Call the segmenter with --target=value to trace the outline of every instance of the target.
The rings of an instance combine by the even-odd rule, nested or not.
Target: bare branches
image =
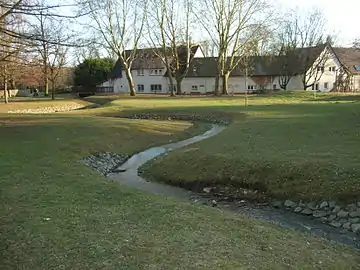
[[[180,1],[170,0],[161,0],[157,1],[153,0],[149,2],[149,7],[147,17],[148,38],[155,54],[161,59],[167,70],[167,75],[169,79],[171,95],[174,95],[174,88],[175,90],[173,79],[175,79],[177,84],[176,87],[177,94],[182,94],[181,83],[183,79],[187,74],[191,58],[192,49],[195,48],[191,43],[190,28],[192,12],[191,11],[191,4],[189,0]]]
[[[145,22],[145,15],[146,1],[126,0],[88,0],[79,4],[88,13],[94,24],[90,24],[91,28],[102,38],[104,45],[116,54],[121,65],[125,72],[128,82],[130,94],[135,95],[134,85],[131,73],[131,67],[136,55],[136,51],[139,45],[140,40]]]
[[[223,94],[228,94],[228,87],[227,83],[230,73],[240,64],[241,58],[237,56],[244,54],[244,50],[248,50],[248,45],[254,41],[262,39],[261,30],[272,22],[272,17],[270,13],[270,8],[263,0],[206,0],[204,7],[197,7],[196,15],[213,43],[217,46],[218,58],[218,76],[222,77],[223,84],[222,91]],[[216,84],[215,93],[218,93],[218,88]]]

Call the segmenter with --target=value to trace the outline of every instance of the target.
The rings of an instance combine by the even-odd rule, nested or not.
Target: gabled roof
[[[353,74],[360,74],[360,70],[356,70],[355,66],[360,66],[360,49],[354,48],[343,48],[335,47],[333,49],[342,65],[346,67],[347,70]]]
[[[162,48],[145,48],[141,49],[137,49],[135,58],[132,64],[132,70],[147,69],[160,69],[165,67],[160,57],[156,55],[155,51],[162,51]],[[120,62],[118,60],[109,75],[109,78],[116,78],[121,77],[122,72],[122,68]],[[179,58],[186,58],[187,47],[181,45],[177,47]],[[200,47],[199,45],[198,45],[192,45],[190,54],[192,58]],[[133,50],[126,50],[124,54],[129,55]],[[171,54],[171,48],[166,48],[169,54]]]
[[[250,56],[248,60],[248,76],[277,76],[282,73],[284,64],[288,66],[287,72],[290,74],[301,74],[311,66],[325,48],[327,45],[320,45],[315,47],[301,48],[295,50],[291,55],[285,56]],[[215,77],[217,70],[217,57],[206,57],[204,58],[194,58],[191,63],[187,77]],[[239,65],[231,72],[230,76],[245,76],[245,66],[243,61],[240,61]]]

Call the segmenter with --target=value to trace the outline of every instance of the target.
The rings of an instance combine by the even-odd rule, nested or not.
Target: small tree
[[[75,86],[81,87],[83,91],[91,91],[95,90],[97,84],[107,80],[109,72],[111,71],[114,66],[114,60],[107,58],[101,58],[97,59],[87,59],[82,63],[77,66],[74,71],[74,82]]]

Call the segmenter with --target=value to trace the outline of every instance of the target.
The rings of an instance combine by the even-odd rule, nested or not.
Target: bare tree
[[[55,94],[57,82],[60,76],[61,75],[66,64],[66,58],[68,50],[68,47],[60,46],[62,45],[57,45],[53,50],[50,56],[49,67],[49,79],[51,83],[51,89],[52,97],[53,101],[55,98]]]
[[[105,46],[116,55],[121,66],[125,73],[126,78],[128,82],[129,90],[131,96],[135,96],[135,89],[133,79],[131,72],[132,65],[137,53],[137,49],[139,45],[139,41],[142,35],[145,22],[145,18],[146,14],[145,10],[146,6],[146,1],[134,0],[88,0],[86,1],[81,1],[80,6],[88,12],[93,23],[93,25],[90,21],[89,26],[96,32],[94,33],[100,35]]]
[[[171,95],[174,95],[174,84],[173,80],[175,79],[176,83],[176,91],[178,95],[182,93],[181,83],[188,71],[192,55],[191,55],[193,46],[191,43],[190,31],[191,11],[191,4],[190,0],[176,1],[178,0],[151,0],[149,3],[150,8],[148,8],[147,24],[149,32],[149,38],[154,49],[154,53],[161,59],[167,70],[167,75],[169,79]]]
[[[222,78],[222,94],[228,94],[228,81],[230,74],[239,64],[242,58],[237,56],[242,55],[244,49],[249,42],[259,38],[259,31],[272,22],[269,6],[262,0],[206,0],[200,3],[202,7],[198,8],[196,12],[198,18],[208,35],[216,45],[218,54],[217,59],[218,63],[215,87],[215,94],[219,94],[219,79]]]
[[[329,58],[329,53],[326,49],[326,40],[329,40],[325,34],[325,18],[322,12],[318,10],[315,10],[303,16],[296,11],[292,11],[284,17],[290,18],[283,21],[281,30],[279,36],[279,53],[281,56],[281,75],[279,78],[279,83],[282,89],[286,90],[287,85],[293,73],[294,66],[299,66],[298,70],[302,75],[302,81],[304,90],[314,86],[320,79],[324,71],[324,66]]]

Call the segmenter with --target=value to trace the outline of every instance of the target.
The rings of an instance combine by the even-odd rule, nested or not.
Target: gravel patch
[[[8,113],[25,114],[44,114],[51,113],[68,111],[80,109],[84,107],[83,105],[77,104],[73,104],[69,105],[53,106],[39,108],[27,109],[22,109],[10,111],[8,111]]]

